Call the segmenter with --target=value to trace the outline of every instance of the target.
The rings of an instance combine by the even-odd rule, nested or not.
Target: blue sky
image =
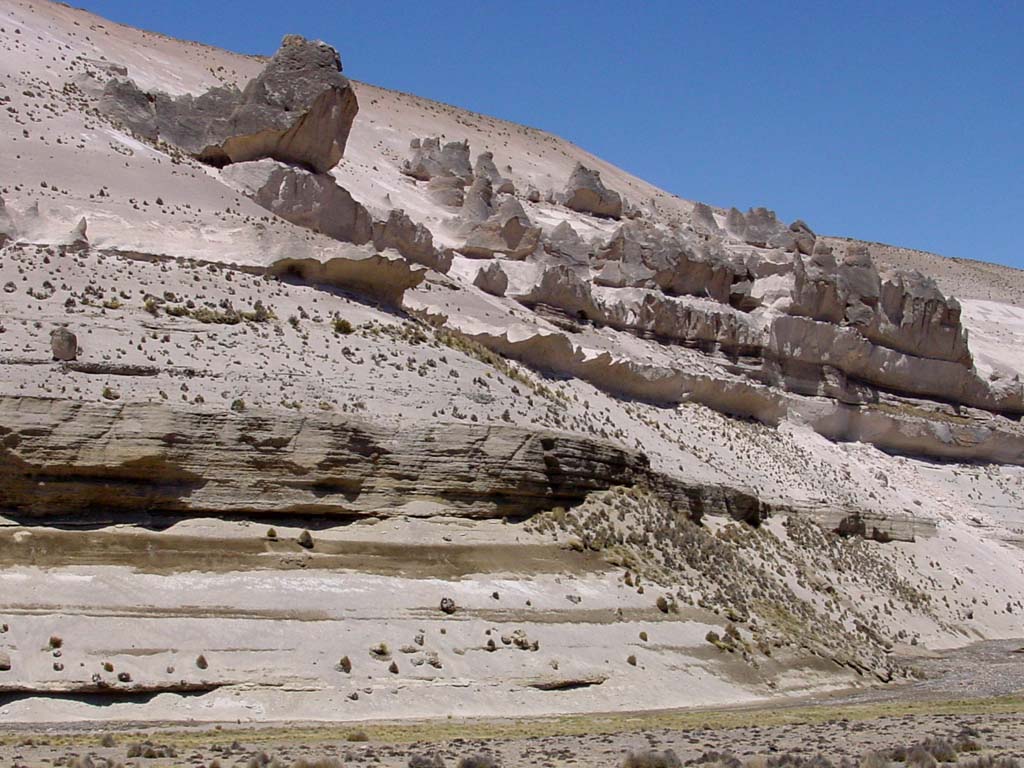
[[[803,217],[815,230],[1024,267],[1019,228],[1024,210],[1024,3],[869,2],[703,3],[675,2],[502,2],[390,1],[172,0],[77,0],[77,4],[114,20],[239,51],[271,54],[287,31],[323,39],[336,46],[351,77],[549,130],[680,196],[722,206],[769,206],[787,221]]]

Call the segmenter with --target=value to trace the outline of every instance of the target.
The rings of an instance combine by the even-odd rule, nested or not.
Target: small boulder
[[[444,613],[450,615],[455,613],[456,609],[455,601],[449,597],[443,597],[440,602],[440,610]]]
[[[77,359],[78,351],[78,344],[76,335],[64,327],[60,327],[51,331],[51,347],[53,359],[57,361],[73,361]]]
[[[573,210],[601,217],[620,219],[623,211],[623,202],[619,194],[606,188],[601,179],[599,172],[577,163],[569,179],[563,195],[565,206]]]
[[[493,261],[488,263],[478,271],[473,284],[485,292],[498,297],[503,297],[508,289],[509,282],[508,277],[501,265],[499,261]]]
[[[12,667],[10,656],[6,653],[0,651],[0,672],[10,671]]]

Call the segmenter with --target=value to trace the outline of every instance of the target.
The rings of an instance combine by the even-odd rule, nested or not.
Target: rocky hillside
[[[267,61],[137,31],[48,0],[0,0],[0,431],[0,713],[9,717],[280,718],[579,711],[724,703],[911,677],[914,652],[1018,633],[1024,580],[1023,273],[819,233],[805,221],[781,222],[769,208],[723,210],[670,195],[549,134],[348,79],[331,45],[290,35]]]

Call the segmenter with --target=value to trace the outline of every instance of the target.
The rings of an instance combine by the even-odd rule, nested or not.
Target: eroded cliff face
[[[271,413],[189,410],[157,404],[96,405],[56,400],[3,398],[0,402],[0,432],[3,436],[0,508],[31,517],[152,513],[192,516],[290,514],[352,516],[455,514],[476,517],[523,515],[555,506],[580,503],[590,491],[645,481],[649,470],[645,456],[610,444],[568,434],[504,426],[449,423],[390,430],[356,418],[322,415],[287,417]]]
[[[434,515],[474,518],[528,517],[536,512],[581,504],[591,493],[617,487],[642,487],[672,504],[679,514],[698,522],[706,515],[724,516],[756,525],[771,514],[773,508],[748,491],[727,486],[687,482],[652,470],[647,455],[609,442],[561,432],[500,425],[441,423],[389,429],[358,418],[323,414],[287,417],[271,412],[208,411],[154,404],[99,405],[37,398],[0,398],[0,512],[25,520],[138,520],[151,515],[169,517],[428,517]]]

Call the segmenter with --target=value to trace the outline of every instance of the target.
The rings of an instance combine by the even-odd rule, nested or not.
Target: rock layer
[[[152,513],[172,515],[230,514],[375,515],[453,513],[473,517],[494,517],[577,503],[591,491],[638,482],[648,474],[647,457],[612,444],[563,433],[499,426],[446,423],[395,430],[340,416],[283,417],[279,414],[186,411],[156,404],[131,403],[120,407],[30,398],[0,399],[0,508],[31,518]]]

